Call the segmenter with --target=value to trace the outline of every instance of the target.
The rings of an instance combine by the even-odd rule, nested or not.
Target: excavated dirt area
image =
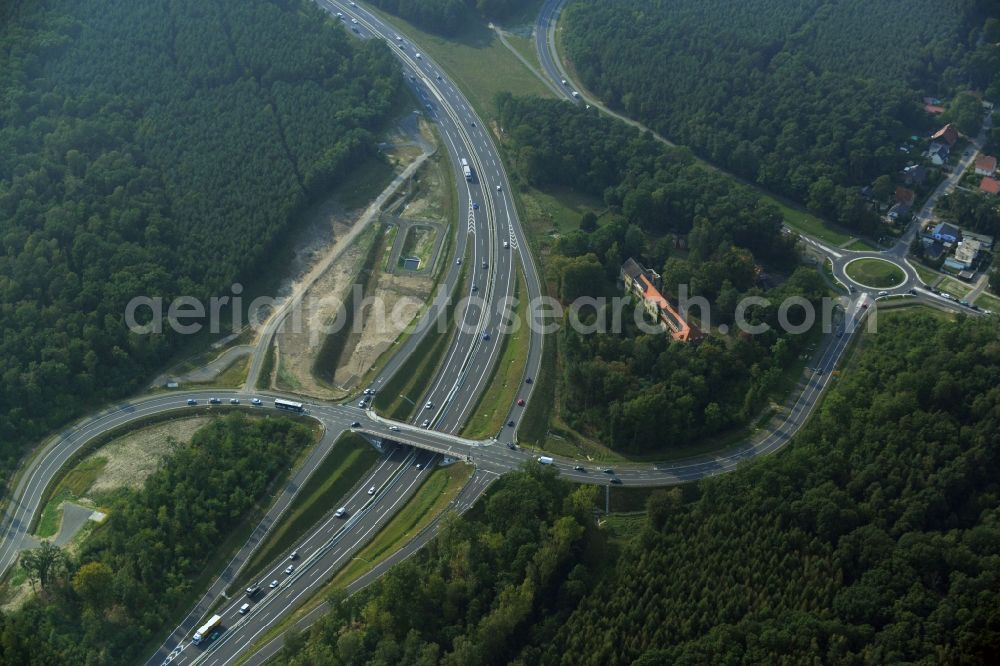
[[[373,267],[378,273],[367,297],[381,305],[362,309],[362,317],[351,325],[354,332],[347,340],[341,364],[334,373],[334,386],[328,385],[313,374],[314,363],[341,302],[346,302],[372,243],[379,243],[387,233],[387,225],[375,223],[371,232],[365,231],[305,292],[301,317],[297,321],[290,316],[276,336],[277,349],[275,383],[279,388],[325,399],[341,399],[351,392],[384,352],[390,348],[420,311],[431,292],[433,281],[429,276],[399,275],[381,271],[382,250],[377,253]],[[319,208],[310,226],[315,229],[311,242],[299,253],[295,268],[307,271],[309,265],[317,263],[352,226],[360,213],[357,209],[346,209],[331,198]],[[400,197],[410,190],[413,194],[397,213],[419,213],[428,217],[439,217],[445,195],[442,190],[441,168],[428,161],[416,173],[415,182],[400,188]],[[434,139],[426,126],[408,122],[403,124],[408,134],[396,133],[390,135],[391,144],[384,144],[397,171],[421,153],[419,147]]]

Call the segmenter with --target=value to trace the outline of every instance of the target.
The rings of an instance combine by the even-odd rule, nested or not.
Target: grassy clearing
[[[428,55],[443,68],[483,119],[495,118],[492,99],[499,92],[508,91],[516,95],[536,95],[551,98],[551,92],[500,41],[494,32],[471,17],[466,22],[461,31],[450,39],[427,32],[395,16],[381,12],[369,6],[368,10],[377,13],[384,20],[406,34],[418,49]]]
[[[503,335],[502,348],[498,362],[494,368],[487,389],[481,395],[471,418],[463,430],[463,436],[474,439],[481,439],[495,434],[503,428],[509,406],[513,404],[522,388],[523,377],[529,351],[530,333],[526,316],[526,305],[519,296],[524,293],[523,278],[519,270],[516,275],[514,298],[519,300],[512,310],[512,315],[518,323],[516,332]]]
[[[433,471],[413,496],[368,545],[363,548],[334,578],[329,585],[335,588],[342,588],[373,568],[419,532],[449,505],[465,485],[474,470],[471,465],[456,463]]]
[[[265,564],[288,550],[326,514],[340,504],[344,496],[371,468],[380,456],[368,442],[356,434],[347,432],[340,438],[331,451],[310,477],[279,521],[245,566],[239,581],[233,584],[232,589],[241,589],[246,581]]]
[[[524,222],[532,238],[537,240],[557,237],[578,229],[581,217],[587,212],[594,212],[600,218],[608,209],[599,198],[564,188],[554,189],[546,192],[533,188],[529,188],[519,193],[524,211]]]
[[[944,277],[938,286],[940,290],[948,293],[961,299],[968,295],[972,288],[971,286],[951,278]]]
[[[602,525],[608,532],[611,539],[618,541],[624,544],[629,542],[635,537],[639,535],[646,523],[646,515],[643,511],[633,513],[613,513],[608,515],[602,519]],[[600,499],[603,507],[603,495]]]
[[[887,261],[875,258],[864,258],[848,263],[845,269],[848,276],[852,279],[863,285],[874,288],[883,288],[896,286],[904,280],[905,276],[901,269]]]
[[[996,313],[1000,313],[1000,298],[989,293],[983,292],[977,298],[974,303],[981,308],[988,309]]]

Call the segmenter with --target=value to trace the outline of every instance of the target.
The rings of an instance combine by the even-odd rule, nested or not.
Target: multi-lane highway
[[[348,2],[320,1],[320,5],[336,15],[359,37],[384,39],[400,59],[408,84],[439,128],[454,166],[462,220],[457,231],[456,254],[444,278],[445,293],[450,293],[465,273],[464,296],[477,297],[484,303],[458,309],[459,325],[440,372],[429,381],[412,424],[393,423],[355,405],[307,404],[307,413],[327,428],[323,442],[285,488],[249,543],[215,583],[223,589],[276,520],[339,434],[350,429],[387,442],[387,455],[345,502],[347,516],[325,520],[300,541],[296,561],[276,560],[256,576],[265,586],[251,601],[243,595],[224,602],[219,610],[225,629],[217,640],[201,647],[190,644],[190,629],[219,591],[215,587],[155,654],[149,663],[202,661],[213,664],[231,664],[341,566],[385,523],[418,486],[430,465],[445,456],[475,463],[477,476],[459,498],[458,507],[469,507],[493,479],[538,455],[505,445],[513,430],[503,428],[500,440],[473,441],[456,436],[485,388],[501,350],[505,300],[513,296],[517,270],[524,271],[524,300],[541,295],[537,271],[518,219],[507,177],[491,136],[464,97],[434,61],[376,15]],[[813,411],[870,303],[870,296],[862,288],[848,306],[841,333],[828,335],[811,363],[813,367],[779,422],[749,442],[723,453],[663,464],[619,464],[613,470],[556,457],[552,464],[565,477],[582,483],[659,486],[686,482],[731,470],[743,460],[769,453],[785,445]],[[7,511],[0,554],[0,568],[6,569],[14,560],[45,489],[57,470],[86,443],[120,426],[156,415],[202,409],[231,409],[229,399],[239,400],[238,409],[273,410],[274,394],[256,395],[251,391],[218,390],[158,395],[116,405],[66,430],[46,446],[26,468]],[[548,59],[541,55],[544,68],[570,100],[576,99],[551,46],[551,30],[545,29]],[[538,374],[543,338],[533,331],[520,396],[529,400],[531,387],[524,379]],[[412,335],[372,383],[379,389],[414,349],[421,335]],[[433,531],[427,530],[357,584],[363,584],[423,544]],[[547,22],[560,3],[551,1],[543,7],[542,19]],[[459,165],[467,159],[475,177],[467,182]],[[817,244],[819,250],[835,262],[838,250]],[[517,422],[521,409],[512,404],[507,419]],[[425,321],[435,321],[438,309],[430,308]],[[206,405],[213,396],[223,401],[219,407]],[[250,403],[256,396],[264,401],[260,406]],[[264,651],[277,649],[273,641]]]
[[[387,42],[402,63],[405,78],[423,104],[429,118],[437,124],[453,162],[463,220],[459,223],[456,259],[444,282],[449,294],[459,278],[464,260],[467,279],[454,340],[438,373],[418,402],[420,409],[413,421],[447,432],[456,432],[467,420],[491,376],[491,370],[500,355],[504,336],[500,334],[508,304],[513,297],[518,270],[522,271],[526,289],[519,296],[520,301],[536,298],[540,293],[540,281],[510,193],[509,181],[492,137],[468,101],[432,57],[418,51],[410,39],[361,6],[327,0],[320,0],[320,5],[338,17],[360,37],[378,37]],[[419,341],[413,336],[372,383],[376,390],[386,382]],[[525,376],[533,376],[540,365],[542,338],[539,333],[532,333]],[[471,181],[465,179],[461,162],[466,159],[473,175]],[[526,385],[522,397],[528,396],[532,385]],[[515,409],[509,417],[517,423]]]

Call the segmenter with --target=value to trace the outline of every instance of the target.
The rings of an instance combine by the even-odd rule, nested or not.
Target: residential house
[[[643,304],[646,311],[659,322],[662,327],[670,333],[673,339],[686,342],[698,340],[702,337],[701,331],[695,326],[686,322],[679,312],[659,291],[659,275],[652,271],[644,268],[632,258],[628,258],[621,268],[621,276],[626,288],[634,294]]]
[[[968,269],[973,265],[980,251],[980,245],[978,241],[965,238],[956,245],[954,256],[955,263],[961,264],[962,269]]]
[[[944,253],[945,248],[942,242],[938,240],[927,238],[923,238],[922,241],[924,245],[924,250],[925,254],[929,259],[934,260],[938,259]]]
[[[980,249],[987,252],[991,251],[993,246],[994,240],[993,236],[964,231],[962,232],[963,239],[969,239],[978,241],[980,244]]]
[[[960,239],[961,233],[959,229],[953,225],[942,222],[933,227],[931,234],[932,238],[943,243],[955,243]]]
[[[947,144],[950,149],[955,144],[959,137],[959,133],[953,124],[949,123],[933,134],[931,137],[931,142],[941,142]]]
[[[935,166],[940,166],[946,163],[950,154],[950,148],[948,144],[943,142],[933,142],[929,147],[926,155]]]
[[[895,203],[890,209],[887,214],[887,218],[891,221],[896,221],[908,213],[915,199],[915,193],[906,187],[898,186],[895,192]]]
[[[887,219],[892,222],[898,221],[902,217],[910,210],[910,206],[902,203],[895,203],[889,210],[886,215]]]
[[[983,177],[980,183],[980,190],[988,194],[995,195],[1000,194],[1000,180],[990,177]]]
[[[993,177],[996,171],[997,161],[996,157],[979,154],[975,161],[975,173],[982,176]]]
[[[902,173],[905,183],[910,186],[917,186],[921,185],[926,181],[927,175],[927,169],[921,165],[910,165],[903,169]]]

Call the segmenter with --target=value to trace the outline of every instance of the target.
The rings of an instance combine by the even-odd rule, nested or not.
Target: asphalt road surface
[[[477,474],[456,503],[459,509],[470,507],[494,478],[536,456],[496,440],[472,441],[453,435],[468,418],[499,354],[505,298],[512,296],[517,266],[524,270],[528,299],[540,295],[540,283],[509,192],[509,183],[492,139],[464,97],[425,53],[418,56],[409,40],[362,8],[323,0],[319,4],[334,13],[341,12],[360,37],[386,39],[402,61],[407,81],[424,105],[428,117],[438,123],[453,165],[466,224],[460,224],[456,249],[469,275],[467,296],[478,295],[487,305],[459,310],[462,323],[440,371],[418,403],[431,403],[413,421],[430,420],[430,428],[388,421],[353,405],[307,404],[308,416],[322,421],[332,439],[358,421],[360,433],[384,441],[388,453],[369,478],[346,500],[347,518],[326,520],[301,541],[296,562],[276,561],[257,577],[265,584],[263,593],[249,600],[237,597],[222,605],[223,631],[216,641],[197,647],[184,638],[186,629],[168,652],[155,655],[151,663],[202,661],[213,664],[231,664],[366,543],[415,490],[428,469],[442,455],[474,462]],[[872,299],[871,290],[858,287],[847,310],[842,328],[827,337],[812,363],[814,367],[779,424],[753,440],[724,453],[661,464],[621,464],[610,470],[556,457],[552,462],[562,475],[577,482],[609,485],[615,478],[625,485],[661,486],[687,482],[731,470],[746,459],[773,452],[787,442],[811,414]],[[256,395],[251,391],[218,390],[165,394],[117,404],[60,433],[33,459],[20,479],[7,510],[0,559],[3,571],[14,561],[47,484],[68,459],[87,442],[125,424],[159,414],[189,410],[229,408],[229,398],[240,399],[239,409],[273,410],[273,393]],[[846,253],[807,239],[834,263],[835,275],[853,287],[842,267],[856,256],[880,256],[902,267],[908,280],[879,297],[916,290],[916,297],[933,298],[915,286],[915,273],[897,253]],[[421,546],[434,532],[429,528],[356,584],[361,586]],[[373,384],[376,389],[396,372],[420,339],[411,335]],[[540,48],[543,67],[572,101],[572,86],[560,84],[565,71]],[[538,376],[543,338],[532,334],[526,376]],[[454,262],[444,280],[446,294],[458,283],[463,266]],[[466,181],[459,165],[466,158],[476,175],[471,182]],[[299,472],[307,477],[323,458],[317,454]],[[560,4],[552,1],[543,7],[542,19],[549,20]],[[508,416],[516,421],[522,409],[511,405]],[[520,396],[530,400],[531,384],[524,384]],[[221,406],[207,406],[213,396],[222,400]],[[249,404],[254,396],[264,400],[260,407]],[[297,484],[285,488],[289,502]],[[238,612],[244,603],[251,604],[246,613]],[[550,29],[538,32],[549,41]],[[266,587],[272,579],[279,582],[274,589]]]

